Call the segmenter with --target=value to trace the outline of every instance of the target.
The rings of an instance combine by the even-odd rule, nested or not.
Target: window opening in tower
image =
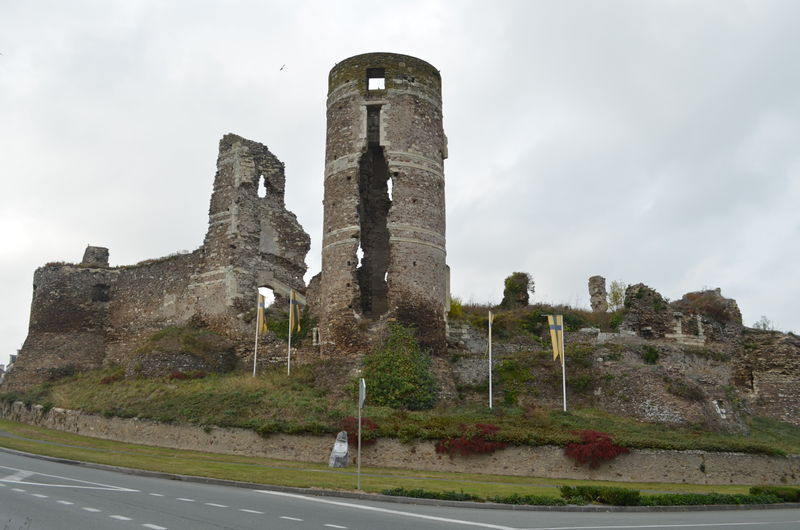
[[[385,68],[367,68],[367,87],[368,91],[379,90],[385,90]]]

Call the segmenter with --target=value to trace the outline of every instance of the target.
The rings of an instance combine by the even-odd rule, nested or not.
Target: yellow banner
[[[266,317],[266,300],[263,295],[259,294],[258,297],[257,320],[257,327],[259,335],[264,336],[266,335],[268,330],[267,326]]]
[[[558,360],[560,356],[562,364],[564,361],[564,349],[563,326],[563,315],[547,315],[550,332],[551,340],[553,347],[553,353],[554,351],[553,359]]]
[[[300,318],[300,309],[299,307],[300,303],[297,299],[296,292],[293,288],[290,294],[290,310],[289,321],[290,333],[294,333],[296,331],[301,331]]]

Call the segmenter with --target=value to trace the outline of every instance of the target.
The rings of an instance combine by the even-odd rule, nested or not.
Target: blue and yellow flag
[[[293,288],[290,293],[290,306],[289,323],[290,333],[298,332],[301,331],[300,318],[300,303],[297,297],[297,293]]]
[[[563,325],[563,315],[547,315],[554,355],[554,360],[561,358],[561,363],[564,364],[564,348]]]
[[[258,297],[257,320],[257,324],[258,334],[261,336],[265,336],[268,330],[267,326],[266,317],[266,298],[259,293]]]

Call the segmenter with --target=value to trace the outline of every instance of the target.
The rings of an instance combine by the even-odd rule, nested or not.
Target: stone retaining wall
[[[364,463],[371,466],[404,468],[425,471],[444,471],[470,473],[488,473],[521,476],[623,481],[716,484],[800,484],[800,455],[778,457],[738,453],[717,453],[691,451],[635,450],[593,470],[574,466],[572,461],[563,456],[563,449],[553,446],[529,447],[512,447],[487,455],[453,457],[437,454],[431,441],[403,443],[396,439],[381,439],[375,444],[362,449]],[[183,449],[321,463],[327,462],[335,436],[308,436],[277,434],[264,438],[250,430],[163,424],[148,420],[110,418],[57,408],[46,411],[39,405],[28,407],[22,402],[4,403],[0,404],[0,417],[11,420],[82,435],[125,442]]]

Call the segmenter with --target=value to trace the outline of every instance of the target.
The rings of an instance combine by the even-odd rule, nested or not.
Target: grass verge
[[[0,446],[41,455],[153,471],[243,481],[269,485],[340,490],[355,490],[356,480],[354,469],[332,469],[321,463],[299,462],[164,448],[103,440],[4,420],[0,420],[0,429],[12,436],[0,436]],[[419,489],[436,492],[458,491],[481,498],[518,495],[560,497],[559,486],[566,485],[615,486],[639,489],[643,494],[668,492],[691,493],[748,493],[748,486],[717,486],[662,483],[639,483],[588,481],[495,475],[413,471],[399,469],[362,466],[362,491],[380,494],[383,490],[401,488],[410,490]]]

